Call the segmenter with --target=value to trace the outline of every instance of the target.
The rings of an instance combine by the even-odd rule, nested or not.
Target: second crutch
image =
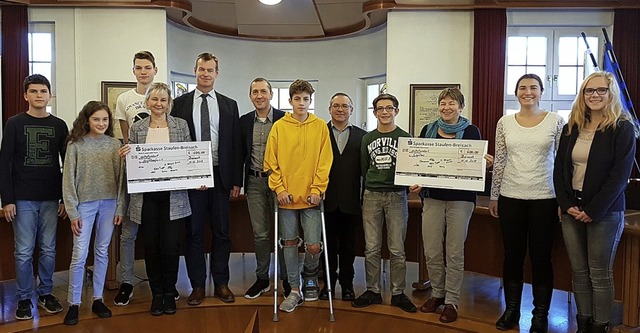
[[[279,221],[278,217],[279,205],[277,198],[277,195],[274,196],[274,218],[275,216],[274,238],[274,309],[273,321],[278,322],[278,307],[277,303],[278,299],[278,271],[279,273],[278,264],[278,251],[280,246],[278,228]],[[324,250],[325,267],[329,267],[329,264],[327,248],[326,227],[324,211],[324,204],[322,199],[320,203],[321,221]],[[328,289],[330,317],[328,321],[335,322],[333,306],[332,292],[329,274],[325,274],[327,278],[325,282]]]

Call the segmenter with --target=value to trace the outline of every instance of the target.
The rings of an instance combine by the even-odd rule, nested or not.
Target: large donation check
[[[128,193],[134,193],[189,189],[194,189],[204,185],[208,187],[214,187],[210,142],[204,142],[185,142],[162,144],[130,144],[131,150],[126,159]]]
[[[400,137],[399,142],[395,179],[395,184],[409,186],[415,184],[425,187],[480,191],[484,191],[485,182],[486,161],[483,156],[487,153],[488,141],[480,140],[437,139],[409,138]]]

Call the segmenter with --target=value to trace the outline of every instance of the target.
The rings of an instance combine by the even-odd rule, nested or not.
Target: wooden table
[[[614,267],[614,274],[616,289],[615,299],[623,302],[624,312],[623,323],[624,327],[635,327],[640,325],[640,211],[628,211],[626,215],[626,225],[618,250]],[[480,197],[470,223],[465,249],[465,270],[497,277],[502,277],[503,246],[498,220],[488,214],[488,198]],[[252,231],[245,197],[242,196],[230,202],[230,225],[229,229],[233,252],[254,252]],[[429,279],[425,268],[421,232],[421,202],[414,198],[409,201],[409,218],[407,236],[405,247],[407,260],[420,263],[418,282],[423,283]],[[15,278],[15,272],[13,231],[10,223],[6,222],[0,209],[0,254],[0,281]],[[562,290],[571,290],[571,277],[569,261],[565,248],[560,227],[558,226],[553,249],[554,279],[554,288]],[[57,242],[56,271],[68,270],[71,256],[72,244],[72,236],[68,220],[61,220],[58,227]],[[115,233],[111,246],[107,282],[112,286],[117,286],[115,279],[115,271],[118,243]],[[363,256],[364,244],[361,222],[357,228],[356,255]],[[136,246],[136,258],[143,258],[142,239],[138,238]],[[530,270],[528,262],[525,266],[525,280],[530,282]],[[210,229],[205,227],[204,239],[210,239]],[[388,257],[386,250],[386,241],[383,241],[383,257]],[[87,263],[92,264],[92,259],[88,258]]]

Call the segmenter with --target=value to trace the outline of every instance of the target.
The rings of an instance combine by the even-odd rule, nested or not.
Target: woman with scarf
[[[422,231],[427,268],[429,272],[432,288],[432,295],[419,310],[426,313],[436,312],[439,307],[444,306],[439,320],[445,323],[454,322],[458,317],[458,306],[464,270],[464,243],[466,239],[469,221],[474,210],[476,199],[476,192],[472,191],[432,188],[422,188],[416,184],[409,188],[414,193],[419,191],[423,200]],[[438,101],[439,119],[423,127],[420,138],[481,140],[479,128],[471,124],[469,120],[461,115],[464,105],[464,96],[458,88],[446,88],[439,94]],[[488,165],[492,164],[493,156],[485,155]],[[446,261],[444,256],[446,252]]]

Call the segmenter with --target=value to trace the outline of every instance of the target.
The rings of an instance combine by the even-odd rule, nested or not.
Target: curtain
[[[640,9],[616,9],[614,12],[614,27],[613,31],[612,42],[616,56],[619,62],[620,68],[626,83],[636,112],[640,112],[640,67],[638,64],[640,52]]]
[[[489,141],[489,153],[494,155],[496,124],[503,114],[504,106],[504,87],[506,52],[506,38],[507,18],[505,9],[474,9],[473,80],[473,88],[472,92],[473,102],[472,119],[474,124],[479,128],[483,138]]]
[[[28,58],[28,13],[27,6],[21,5],[10,5],[2,7],[2,61],[1,72],[2,78],[1,82],[2,94],[2,121],[4,126],[9,117],[28,110],[28,103],[24,100],[23,95],[24,92],[23,85],[24,78],[29,75]]]
[[[616,9],[614,12],[614,24],[612,42],[617,59],[637,115],[640,110],[640,66],[638,65],[640,50],[640,9]],[[632,180],[627,188],[626,195],[628,209],[640,209],[640,183],[636,180]],[[640,173],[637,163],[632,170],[632,178],[636,178],[640,177]],[[636,148],[636,161],[640,160],[640,148]],[[636,145],[640,144],[637,140]]]

